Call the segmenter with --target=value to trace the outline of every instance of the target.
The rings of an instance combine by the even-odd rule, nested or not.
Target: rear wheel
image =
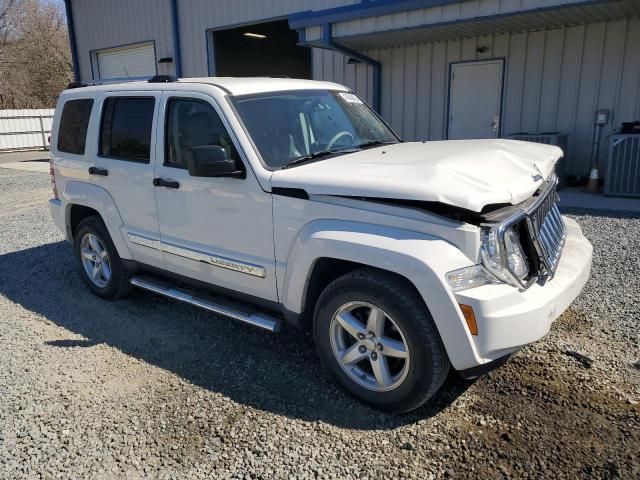
[[[130,291],[129,276],[121,259],[102,220],[98,217],[92,216],[82,220],[76,229],[74,237],[74,249],[82,277],[93,292],[104,299],[114,299],[122,297]]]
[[[320,358],[335,380],[346,390],[360,400],[376,408],[396,412],[404,412],[416,408],[428,400],[444,382],[450,367],[449,361],[431,316],[412,286],[404,279],[372,269],[361,269],[344,275],[330,284],[319,298],[314,317],[314,337]]]

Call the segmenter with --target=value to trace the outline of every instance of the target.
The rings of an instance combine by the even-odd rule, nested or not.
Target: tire
[[[91,216],[82,220],[77,227],[74,237],[74,251],[82,277],[93,293],[105,299],[114,300],[125,296],[132,288],[129,282],[129,275],[115,247],[106,227],[99,216]],[[100,264],[97,277],[92,278],[89,272],[93,272],[91,265],[95,266],[96,262],[87,258],[83,253],[89,255],[92,251],[95,260],[100,256]],[[93,248],[96,244],[96,239],[104,254],[97,256],[98,249]]]
[[[450,368],[450,362],[430,313],[413,287],[409,282],[392,274],[366,268],[344,274],[326,287],[315,306],[313,332],[317,351],[324,366],[339,385],[357,399],[377,409],[401,414],[419,407],[435,394],[445,380]],[[379,332],[370,332],[367,327],[375,328]],[[353,335],[354,330],[360,336],[365,335],[364,339]]]

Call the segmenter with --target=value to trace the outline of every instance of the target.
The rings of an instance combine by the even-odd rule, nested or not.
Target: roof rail
[[[232,95],[232,92],[227,88],[217,83],[211,82],[207,82],[208,84],[218,88],[228,95]],[[187,83],[199,83],[201,82],[195,81],[195,82],[191,79],[187,77],[180,82]],[[208,77],[212,79],[216,77]]]
[[[116,84],[129,82],[144,81],[149,80],[154,77],[143,76],[145,77],[130,77],[120,78],[102,79],[90,80],[79,82],[73,82],[69,84],[67,88],[76,88],[89,86],[102,85]]]
[[[156,75],[152,77],[144,76],[146,77],[129,77],[123,78],[101,79],[78,82],[72,82],[68,84],[67,89],[71,89],[99,85],[106,85],[140,81],[146,81],[150,83],[168,83],[177,81],[176,77],[169,75]]]
[[[147,81],[150,83],[169,83],[176,82],[177,78],[171,75],[156,75],[154,76]]]

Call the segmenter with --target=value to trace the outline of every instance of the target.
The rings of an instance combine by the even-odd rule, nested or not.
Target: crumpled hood
[[[564,154],[559,147],[527,142],[497,139],[484,140],[461,140],[399,143],[360,151],[274,172],[271,178],[272,187],[304,189],[308,194],[379,198],[439,202],[477,212],[489,204],[516,204],[528,199],[553,172],[555,163]]]

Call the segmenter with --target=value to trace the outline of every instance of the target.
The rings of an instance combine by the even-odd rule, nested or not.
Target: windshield
[[[360,148],[371,147],[385,143],[396,143],[398,139],[370,108],[355,95],[348,92],[315,90],[311,91],[287,91],[231,98],[240,117],[268,168],[275,169],[291,166],[311,158],[318,159],[325,155],[344,153]]]

